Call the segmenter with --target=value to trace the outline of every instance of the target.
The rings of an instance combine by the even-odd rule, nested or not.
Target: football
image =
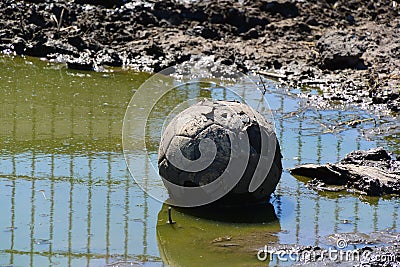
[[[248,105],[234,101],[211,101],[206,99],[186,109],[173,118],[164,131],[161,139],[158,156],[159,175],[167,181],[163,183],[169,189],[170,183],[184,187],[200,187],[205,186],[220,179],[226,179],[220,182],[221,186],[228,184],[233,184],[227,187],[226,192],[216,202],[231,205],[245,205],[268,200],[270,195],[275,189],[281,177],[282,169],[280,147],[271,122],[267,122],[263,116]]]

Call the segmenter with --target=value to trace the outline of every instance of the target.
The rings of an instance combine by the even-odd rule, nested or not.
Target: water
[[[268,102],[273,110],[277,133],[282,148],[284,171],[281,181],[271,201],[274,208],[261,212],[274,220],[261,220],[255,223],[239,223],[217,222],[199,218],[175,209],[172,213],[176,224],[167,224],[167,207],[146,195],[129,175],[122,153],[121,128],[126,106],[137,89],[149,74],[117,70],[105,73],[69,71],[64,66],[32,59],[2,57],[0,61],[0,106],[0,266],[120,266],[141,265],[146,266],[215,264],[228,266],[245,264],[259,266],[255,252],[266,244],[334,245],[327,236],[337,233],[392,231],[398,232],[400,220],[398,213],[400,201],[394,198],[370,198],[344,193],[317,193],[306,188],[303,180],[299,180],[290,175],[287,169],[297,164],[335,162],[353,149],[366,149],[382,145],[393,151],[398,151],[398,123],[394,120],[386,120],[359,110],[317,110],[294,96],[297,91],[278,88],[274,83],[266,81]],[[156,148],[162,121],[155,110],[148,140]],[[164,100],[163,105],[171,109],[179,102],[191,95],[180,92]],[[221,98],[221,92],[214,95],[210,91],[191,88],[188,92],[198,92],[197,97]],[[369,119],[354,128],[340,123],[356,119]],[[151,166],[147,162],[143,167],[144,173]],[[247,94],[246,99],[257,98]]]

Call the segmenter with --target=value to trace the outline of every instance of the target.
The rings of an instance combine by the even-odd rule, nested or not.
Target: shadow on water
[[[136,72],[119,72],[101,73],[70,71],[59,65],[31,58],[0,58],[0,188],[0,265],[13,266],[102,266],[119,262],[116,266],[130,265],[161,266],[165,263],[187,266],[199,262],[206,264],[259,266],[255,256],[258,249],[269,244],[330,245],[327,235],[345,233],[375,233],[389,229],[399,232],[399,199],[365,199],[343,192],[329,194],[314,192],[308,188],[285,170],[271,203],[253,212],[251,209],[229,213],[217,212],[209,219],[207,210],[185,211],[173,208],[172,215],[177,224],[168,224],[168,207],[151,198],[141,190],[129,174],[122,154],[121,139],[122,122],[127,104],[137,88],[150,75]],[[281,145],[284,169],[288,169],[297,164],[335,162],[354,149],[366,149],[381,145],[393,151],[398,149],[398,122],[377,117],[357,109],[318,110],[295,97],[296,90],[280,88],[266,80],[268,101],[274,115],[277,135]],[[145,175],[157,162],[157,148],[165,113],[184,99],[207,97],[223,99],[230,96],[221,88],[194,90],[184,88],[173,95],[167,95],[153,111],[153,117],[149,120],[147,141],[152,154],[140,167]],[[346,126],[349,120],[374,118],[354,127]],[[255,101],[259,100],[243,91],[240,97]]]
[[[200,207],[192,208],[174,208],[183,213],[189,214],[189,215],[205,219],[223,222],[238,223],[264,223],[273,222],[278,220],[274,207],[271,203],[258,203],[260,204],[249,206],[240,206],[236,207],[232,206],[227,207],[221,206],[217,207],[210,205]]]
[[[170,266],[215,266],[216,262],[220,266],[259,266],[260,264],[256,256],[259,249],[264,247],[265,244],[275,243],[279,240],[276,235],[281,229],[279,221],[277,218],[272,205],[268,203],[266,204],[252,207],[247,210],[243,209],[226,209],[222,210],[206,208],[188,209],[172,208],[171,212],[172,216],[173,224],[169,223],[168,212],[168,205],[164,204],[158,215],[157,228],[156,226],[158,244],[163,261]]]

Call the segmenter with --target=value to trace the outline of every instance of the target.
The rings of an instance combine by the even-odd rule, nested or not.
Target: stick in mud
[[[173,221],[172,218],[171,212],[172,208],[170,207],[168,207],[168,222],[169,224],[173,224],[177,223]]]

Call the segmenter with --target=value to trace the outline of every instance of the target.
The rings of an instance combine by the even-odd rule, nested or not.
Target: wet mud
[[[196,60],[205,56],[210,57],[215,64],[235,68],[245,72],[255,71],[288,85],[319,88],[321,94],[311,95],[305,92],[302,96],[319,105],[333,102],[358,104],[368,109],[399,112],[400,64],[400,1],[313,0],[309,1],[192,1],[188,2],[164,0],[160,1],[124,1],[120,0],[104,1],[97,0],[53,1],[34,0],[28,1],[5,0],[0,3],[2,18],[0,22],[0,47],[3,52],[39,57],[66,63],[69,68],[84,70],[102,70],[108,66],[121,66],[146,71],[157,71],[188,60]]]
[[[291,174],[311,178],[312,180],[307,183],[307,187],[320,191],[345,191],[362,194],[370,196],[378,196],[389,195],[400,196],[400,161],[398,156],[393,158],[387,151],[382,148],[378,148],[365,151],[360,150],[349,153],[339,162],[335,164],[330,163],[322,165],[312,164],[307,164],[296,166],[290,170]]]

